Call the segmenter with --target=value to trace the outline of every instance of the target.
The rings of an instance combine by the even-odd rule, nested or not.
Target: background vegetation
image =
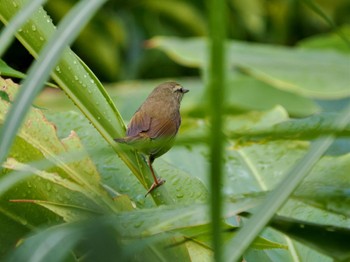
[[[92,0],[79,2],[67,0],[47,1],[43,7],[35,8],[46,1],[13,0],[0,2],[0,18],[4,25],[0,39],[1,71],[0,108],[0,160],[2,164],[0,186],[0,260],[17,261],[115,261],[207,261],[213,259],[226,261],[245,260],[250,261],[347,261],[350,257],[349,245],[350,235],[350,181],[349,104],[350,90],[350,4],[347,0],[327,1],[283,1],[279,0],[213,1],[204,5],[202,1],[105,1]],[[124,119],[129,119],[151,90],[166,79],[174,79],[191,90],[183,100],[182,113],[183,122],[175,148],[154,162],[157,173],[168,181],[152,197],[144,198],[145,189],[152,183],[149,171],[141,156],[130,148],[114,143],[113,138],[123,136],[125,129]],[[224,145],[216,150],[223,155],[222,163],[213,162],[215,144]],[[46,80],[59,86],[41,90]],[[219,32],[226,32],[226,50],[222,49],[224,35]],[[10,45],[12,30],[18,39]],[[25,11],[32,7],[34,12],[25,18]],[[220,2],[226,13],[217,14]],[[223,85],[213,86],[215,76]],[[222,195],[212,193],[220,185]],[[218,105],[222,105],[222,114],[218,114]],[[218,45],[207,46],[216,39]],[[221,207],[213,214],[215,205]],[[64,47],[72,43],[72,50]],[[15,84],[21,80],[22,88]]]

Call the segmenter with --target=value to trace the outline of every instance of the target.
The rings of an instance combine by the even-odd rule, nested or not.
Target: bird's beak
[[[182,88],[182,93],[186,93],[190,91],[187,89]]]

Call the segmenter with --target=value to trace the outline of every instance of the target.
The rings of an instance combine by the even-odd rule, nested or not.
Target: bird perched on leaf
[[[173,146],[174,140],[181,123],[180,108],[180,104],[184,94],[189,91],[176,82],[165,82],[156,87],[134,114],[127,128],[126,137],[122,138],[116,138],[115,141],[133,146],[134,148],[148,156],[148,164],[154,180],[154,182],[147,192],[146,196],[157,187],[163,184],[165,180],[157,178],[153,169],[152,164],[155,159],[168,151]]]

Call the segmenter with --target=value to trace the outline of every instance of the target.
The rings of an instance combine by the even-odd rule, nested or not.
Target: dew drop
[[[181,180],[177,177],[175,177],[172,182],[174,183],[172,184],[178,184],[180,181]]]
[[[131,189],[129,187],[125,185],[121,185],[120,190],[123,192],[127,192]],[[97,118],[100,119],[100,117]]]
[[[184,196],[184,194],[182,193],[177,193],[176,196],[178,198],[183,198]]]
[[[31,29],[32,27],[32,31],[34,31],[34,33],[37,29],[35,25],[32,25]]]

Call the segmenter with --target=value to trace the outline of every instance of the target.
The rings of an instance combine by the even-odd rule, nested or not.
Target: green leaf
[[[26,75],[8,66],[4,61],[0,59],[0,75],[3,76],[19,78],[24,78],[25,76]]]
[[[179,230],[185,237],[184,242],[193,242],[200,246],[204,247],[205,249],[212,250],[212,236],[211,236],[209,224],[205,224],[203,225],[189,227]],[[287,246],[276,242],[274,242],[262,237],[258,237],[252,244],[251,248],[258,250],[279,249],[287,249]],[[230,226],[226,224],[222,224],[222,230],[223,228],[222,236],[225,242],[229,241],[230,238],[235,235],[238,228]]]
[[[0,59],[0,76],[5,77],[16,78],[23,79],[27,76],[25,74],[12,68],[5,63],[6,62]],[[46,86],[57,88],[57,87],[55,84],[46,82],[48,83],[45,83]],[[0,96],[1,98],[1,93]]]
[[[307,245],[309,245],[313,248],[318,250],[318,251],[334,258],[338,261],[348,261],[350,258],[350,254],[349,245],[348,241],[350,237],[350,229],[348,228],[332,226],[333,225],[322,225],[308,222],[304,221],[299,221],[291,219],[284,217],[280,217],[276,216],[273,220],[271,224],[274,228],[287,234],[298,241]]]
[[[323,158],[315,167],[310,175],[305,180],[302,185],[298,188],[294,194],[295,197],[299,200],[324,210],[338,214],[344,215],[346,217],[350,217],[350,194],[349,190],[350,186],[349,176],[350,168],[350,154],[346,154],[346,155],[335,157],[328,156]]]
[[[254,44],[245,42],[231,41],[227,43],[227,60],[232,69],[237,69],[254,78],[269,84],[279,89],[308,97],[324,99],[336,99],[350,96],[350,92],[348,87],[349,77],[348,72],[350,56],[328,51],[318,51],[259,44]],[[205,68],[207,61],[207,48],[205,39],[196,38],[188,39],[183,39],[172,37],[157,37],[150,40],[150,46],[165,51],[174,61],[187,66]]]
[[[247,110],[265,110],[270,109],[278,105],[280,105],[286,109],[291,115],[301,117],[316,113],[320,110],[319,106],[309,98],[301,96],[289,90],[276,89],[273,85],[245,75],[239,74],[232,74],[228,82],[227,87],[230,91],[225,99],[228,105],[234,109]]]
[[[334,32],[330,32],[332,33],[329,33],[313,36],[305,39],[299,42],[298,41],[298,46],[303,47],[301,48],[316,49],[331,49],[346,53],[349,53],[350,51],[349,45],[342,39],[338,36],[340,35]],[[339,28],[338,30],[343,32],[343,34],[350,38],[350,26],[345,24],[345,25]]]
[[[263,112],[255,112],[253,111],[243,115],[234,117],[228,117],[228,137],[232,139],[239,139],[243,143],[247,141],[255,141],[264,140],[266,141],[286,139],[301,140],[308,140],[316,138],[322,135],[334,134],[339,137],[350,137],[350,123],[344,129],[340,130],[335,129],[332,125],[332,121],[336,117],[337,113],[322,113],[299,119],[293,119],[289,118],[287,113],[284,108],[278,106],[271,110]],[[258,122],[255,119],[261,118]],[[280,110],[280,116],[277,115]]]
[[[168,232],[181,230],[185,228],[208,224],[210,220],[207,204],[188,204],[186,205],[177,205],[176,208],[165,206],[154,208],[139,210],[135,210],[131,212],[122,212],[107,218],[121,234],[126,237],[145,237]],[[239,213],[255,206],[258,202],[254,199],[242,199],[241,201],[229,204],[225,207],[223,218],[232,217]]]
[[[26,21],[39,6],[43,4],[47,0],[35,0],[31,1],[27,1],[25,6],[20,10],[12,20],[2,31],[0,37],[0,58],[13,40],[16,32],[20,27],[22,24],[26,22]],[[12,2],[13,7],[17,8],[18,4],[15,2]],[[8,8],[8,4],[7,6],[6,3],[1,3],[3,4],[3,8]]]
[[[72,222],[79,221],[94,217],[98,215],[100,214],[94,210],[87,208],[83,205],[79,206],[77,205],[54,202],[39,200],[26,200],[28,201],[20,200],[14,201],[18,203],[24,202],[36,204],[45,208],[62,217],[65,222]]]

